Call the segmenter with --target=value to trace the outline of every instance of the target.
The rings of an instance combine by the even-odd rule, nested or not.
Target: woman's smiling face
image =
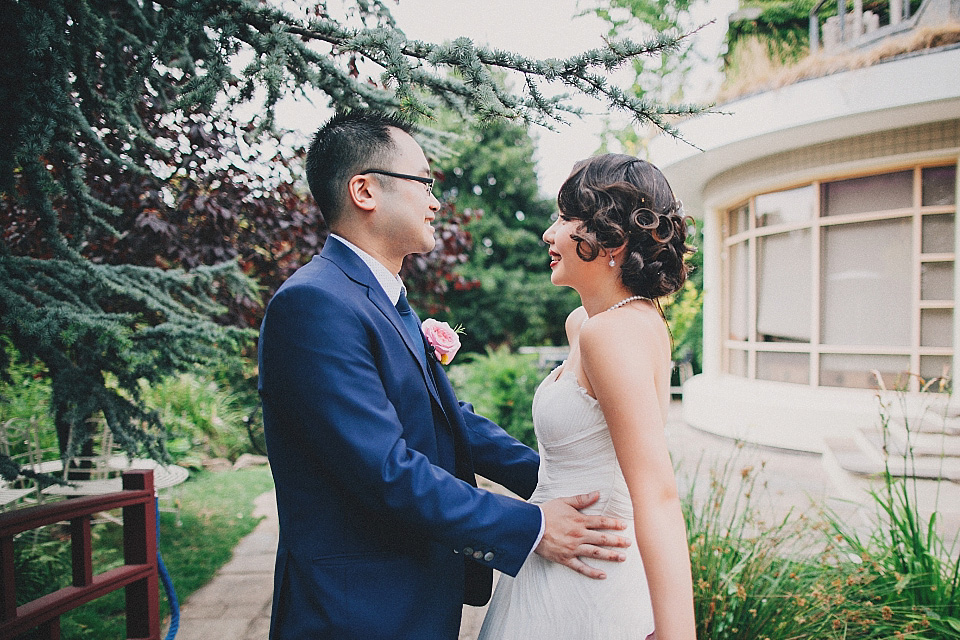
[[[581,259],[577,252],[578,242],[571,237],[576,234],[582,223],[581,221],[567,217],[561,212],[557,219],[543,234],[542,239],[547,243],[550,258],[551,280],[554,285],[575,287],[579,279],[579,274],[590,264]]]

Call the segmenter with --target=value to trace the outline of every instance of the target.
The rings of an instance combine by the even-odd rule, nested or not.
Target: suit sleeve
[[[529,498],[536,487],[539,458],[536,452],[517,440],[492,421],[474,412],[472,404],[460,402],[461,414],[467,427],[467,433],[476,473],[505,487],[525,499]]]
[[[490,566],[515,576],[540,530],[540,513],[538,507],[474,488],[431,463],[425,456],[407,446],[399,417],[386,392],[376,364],[373,340],[359,313],[348,302],[326,290],[306,284],[282,288],[269,305],[261,335],[261,384],[265,403],[270,402],[286,413],[285,428],[297,429],[305,457],[322,472],[330,476],[360,505],[380,512],[455,550],[470,546],[496,550]],[[431,416],[426,415],[424,428],[433,429]]]

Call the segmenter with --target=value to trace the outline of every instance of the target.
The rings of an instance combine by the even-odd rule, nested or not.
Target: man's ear
[[[362,210],[367,211],[371,211],[377,207],[377,185],[372,176],[368,175],[355,175],[347,182],[347,195],[353,205]]]

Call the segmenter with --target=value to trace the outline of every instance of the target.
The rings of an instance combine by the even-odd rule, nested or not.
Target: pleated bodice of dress
[[[551,373],[539,386],[533,402],[534,424],[541,458],[538,485],[529,502],[540,504],[552,499],[599,491],[600,499],[582,512],[620,518],[628,525],[626,529],[612,532],[630,539],[633,544],[624,551],[626,562],[605,561],[583,558],[585,563],[603,570],[608,578],[596,581],[532,553],[515,577],[500,575],[479,640],[645,640],[654,629],[652,607],[642,561],[637,547],[629,495],[599,403],[581,388],[573,374],[559,369]]]
[[[535,395],[533,403],[533,417],[541,461],[537,488],[529,502],[539,504],[555,498],[599,491],[601,496],[597,503],[583,510],[586,514],[601,514],[632,521],[633,513],[628,491],[600,405],[579,385],[574,374],[558,369],[542,382]]]

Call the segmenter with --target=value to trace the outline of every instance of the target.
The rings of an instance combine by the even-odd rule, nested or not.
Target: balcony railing
[[[819,15],[822,8],[827,5],[828,0],[820,0],[809,13],[809,25],[810,47],[811,53],[816,53],[822,49],[829,51],[848,47],[857,43],[866,37],[870,40],[908,28],[911,15],[910,0],[889,0],[889,24],[881,27],[878,14],[863,10],[863,0],[853,0],[852,11],[848,12],[847,0],[836,0],[837,15],[827,19],[823,26],[822,39]]]

